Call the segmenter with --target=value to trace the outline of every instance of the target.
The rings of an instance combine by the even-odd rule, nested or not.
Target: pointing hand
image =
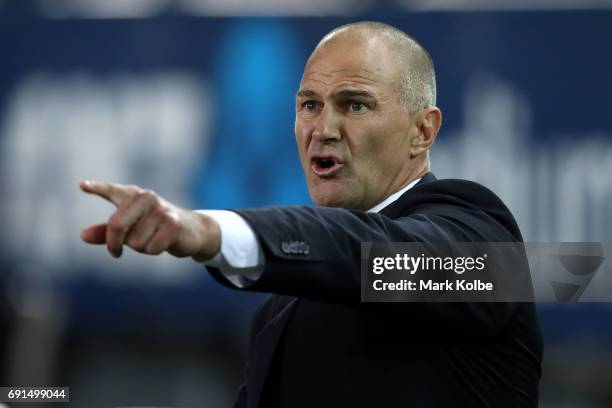
[[[80,188],[85,192],[99,196],[114,204],[117,208],[107,222],[86,227],[81,233],[81,239],[90,244],[105,244],[113,257],[121,256],[124,244],[141,253],[156,255],[165,251],[177,257],[190,256],[199,261],[210,259],[219,251],[221,236],[219,226],[211,217],[176,206],[160,197],[154,192],[136,186],[97,181],[81,181]]]

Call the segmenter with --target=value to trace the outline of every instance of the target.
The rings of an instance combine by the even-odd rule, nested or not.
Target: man
[[[511,213],[493,193],[478,184],[459,180],[437,180],[429,171],[429,151],[441,126],[441,112],[435,105],[435,73],[429,53],[414,40],[392,26],[368,22],[341,26],[324,37],[308,60],[297,95],[295,131],[298,149],[311,197],[318,206],[310,206],[195,212],[178,208],[150,192],[136,187],[100,182],[82,182],[81,189],[112,201],[118,208],[107,222],[84,229],[82,237],[87,243],[106,244],[111,255],[120,257],[123,244],[146,254],[172,253],[206,263],[214,277],[228,287],[276,293],[255,314],[251,330],[250,357],[245,384],[240,388],[237,407],[413,407],[537,406],[542,346],[533,303],[430,303],[376,304],[360,302],[360,242],[396,241],[421,242],[513,242],[523,240]]]

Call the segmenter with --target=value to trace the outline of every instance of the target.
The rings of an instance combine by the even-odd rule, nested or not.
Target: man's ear
[[[440,129],[442,121],[442,114],[439,108],[435,107],[427,107],[415,114],[416,128],[417,126],[418,134],[412,139],[411,146],[411,156],[414,157],[426,152],[433,144]]]

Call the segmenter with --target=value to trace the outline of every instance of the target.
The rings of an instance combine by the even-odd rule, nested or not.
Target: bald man
[[[107,222],[84,229],[81,237],[90,244],[105,244],[112,255],[120,257],[124,244],[141,253],[156,254],[166,251],[176,256],[190,256],[206,265],[217,281],[234,289],[275,293],[256,312],[251,328],[250,355],[245,381],[239,391],[236,407],[500,407],[537,407],[543,345],[533,303],[413,303],[373,304],[360,302],[360,246],[362,242],[521,242],[522,236],[510,212],[491,191],[475,183],[459,180],[437,180],[430,171],[429,151],[441,127],[441,112],[436,106],[435,70],[428,52],[404,32],[382,23],[364,22],[338,27],[322,39],[308,59],[296,98],[295,135],[300,158],[314,206],[278,207],[224,211],[192,211],[181,209],[140,187],[93,181],[81,183],[81,189],[112,201],[118,208]]]

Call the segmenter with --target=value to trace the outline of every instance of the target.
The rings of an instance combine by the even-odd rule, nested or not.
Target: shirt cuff
[[[260,278],[264,268],[264,256],[253,230],[241,216],[234,212],[223,210],[197,210],[197,212],[210,216],[218,223],[221,231],[221,250],[212,258],[203,262],[204,265],[216,268],[231,282],[239,288],[245,288]]]

